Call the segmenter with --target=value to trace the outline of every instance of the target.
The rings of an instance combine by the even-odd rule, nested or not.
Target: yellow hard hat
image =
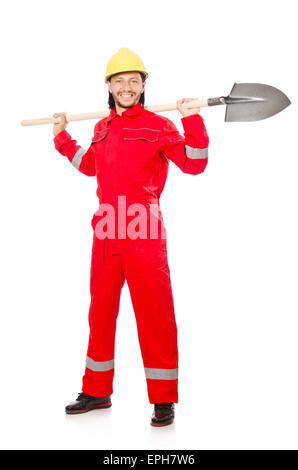
[[[120,48],[118,52],[112,56],[107,65],[106,75],[105,78],[105,82],[107,82],[108,78],[117,73],[135,71],[144,73],[147,80],[148,74],[146,70],[143,62],[139,56],[135,53],[131,51],[127,48]]]

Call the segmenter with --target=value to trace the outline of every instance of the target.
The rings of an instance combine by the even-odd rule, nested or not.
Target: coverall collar
[[[142,111],[143,108],[140,102],[134,106],[122,112],[122,115],[127,116],[135,116],[139,115]],[[113,107],[111,111],[109,117],[108,115],[107,121],[108,123],[112,121],[116,116],[120,116],[116,111],[116,107]]]

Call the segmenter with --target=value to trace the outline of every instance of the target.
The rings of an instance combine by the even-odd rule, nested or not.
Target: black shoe
[[[65,410],[67,414],[73,414],[84,413],[94,409],[103,408],[108,408],[112,405],[110,396],[104,397],[94,397],[81,392],[78,396],[77,400],[73,402],[66,406]]]
[[[156,426],[165,426],[173,423],[174,419],[174,403],[156,403],[158,404],[154,404],[154,411],[152,415],[151,421],[151,425]]]

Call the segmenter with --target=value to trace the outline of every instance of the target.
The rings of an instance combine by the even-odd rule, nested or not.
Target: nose
[[[129,83],[124,83],[122,87],[122,91],[129,92],[131,92]]]

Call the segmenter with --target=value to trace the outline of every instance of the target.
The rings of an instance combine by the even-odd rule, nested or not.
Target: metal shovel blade
[[[268,118],[278,113],[291,104],[290,100],[288,98],[283,92],[276,88],[268,85],[255,83],[235,83],[228,97],[225,98],[226,107],[225,122],[257,121]]]

